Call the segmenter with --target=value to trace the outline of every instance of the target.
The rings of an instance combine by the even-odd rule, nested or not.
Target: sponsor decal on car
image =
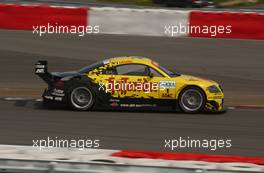
[[[138,108],[141,107],[154,107],[158,106],[155,104],[120,104],[121,107],[132,107],[130,108],[134,107],[132,108],[136,107]]]
[[[49,100],[53,100],[53,96],[49,96],[45,95],[44,98]]]
[[[38,68],[40,69],[36,69],[35,73],[38,74],[40,74],[45,73],[45,69],[44,69]]]
[[[57,101],[62,101],[62,97],[55,97],[54,100]]]
[[[116,102],[113,102],[109,104],[111,105],[109,106],[114,107],[118,107],[120,105]]]
[[[123,61],[119,61],[118,64],[128,64],[134,62],[130,60],[121,60]]]
[[[163,92],[162,97],[167,98],[171,98],[172,96],[172,94],[168,93],[164,93]]]
[[[165,89],[176,88],[176,82],[174,81],[160,81],[159,84],[160,89]]]
[[[52,94],[53,95],[62,97],[65,96],[65,95],[63,90],[54,88]]]
[[[208,99],[222,99],[224,97],[221,95],[217,96],[208,97]]]

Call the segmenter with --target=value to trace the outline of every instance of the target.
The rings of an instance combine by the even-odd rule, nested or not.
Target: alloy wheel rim
[[[79,108],[77,109],[82,109],[86,108],[90,106],[92,102],[92,94],[90,90],[88,88],[84,87],[78,87],[74,89],[71,94],[71,101],[74,107]]]
[[[197,90],[193,89],[189,89],[185,91],[184,92],[182,95],[181,99],[181,103],[185,110],[192,112],[195,111],[199,110],[201,108],[203,101],[203,97],[201,93]]]

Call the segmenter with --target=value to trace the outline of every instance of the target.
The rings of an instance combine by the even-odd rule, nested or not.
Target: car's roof
[[[134,56],[125,56],[123,57],[116,57],[108,59],[111,63],[125,64],[128,63],[138,63],[147,64],[151,63],[152,60],[148,58],[144,57]]]

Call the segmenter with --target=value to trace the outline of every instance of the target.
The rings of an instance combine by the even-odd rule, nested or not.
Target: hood
[[[205,83],[209,85],[218,85],[218,83],[212,80],[199,77],[197,77],[189,75],[184,75],[184,74],[180,76],[182,79],[186,80],[186,82],[201,82]]]
[[[181,77],[187,80],[192,81],[201,81],[204,80],[202,81],[215,82],[212,80],[203,78],[189,75],[184,75],[186,74],[182,75],[181,76]]]

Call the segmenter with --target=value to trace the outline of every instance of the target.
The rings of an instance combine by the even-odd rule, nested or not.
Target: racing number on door
[[[175,98],[175,94],[176,90],[175,91],[176,86],[176,82],[171,80],[166,79],[168,80],[161,79],[159,82],[160,92],[159,90],[159,95],[161,99],[173,99]]]

